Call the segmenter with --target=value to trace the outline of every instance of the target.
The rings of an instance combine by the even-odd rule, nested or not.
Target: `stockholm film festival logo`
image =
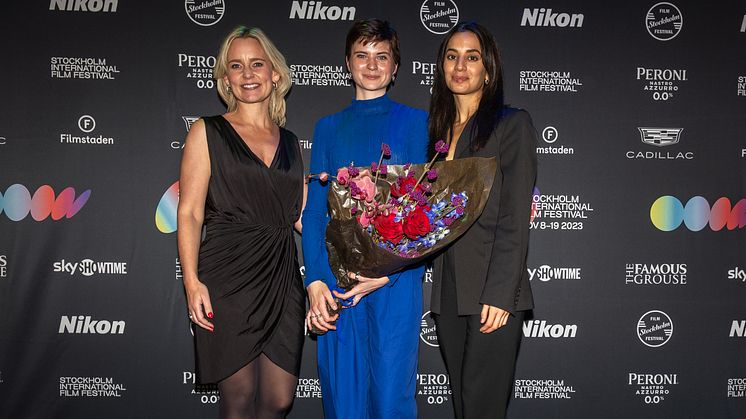
[[[120,72],[117,66],[107,61],[107,58],[97,57],[66,57],[56,56],[50,58],[50,77],[53,79],[68,79],[91,80],[114,80]]]
[[[458,7],[454,1],[450,0],[425,0],[420,7],[420,19],[424,27],[433,34],[440,35],[444,34],[454,27],[459,20],[459,12]]]
[[[640,141],[645,145],[660,149],[679,144],[684,128],[660,127],[637,127],[640,137]],[[628,150],[625,154],[626,158],[633,160],[692,160],[695,156],[693,151],[683,150],[670,151],[666,150]]]
[[[708,224],[712,231],[716,232],[726,229],[730,231],[744,228],[746,224],[746,198],[742,198],[734,206],[727,197],[718,198],[711,207],[707,200],[701,196],[694,196],[684,205],[675,197],[668,195],[660,197],[653,202],[650,209],[650,219],[653,225],[660,231],[669,232],[678,229],[683,223],[688,230],[695,232],[702,231]]]
[[[118,398],[123,397],[127,389],[122,382],[118,382],[112,377],[90,376],[61,376],[59,379],[59,397],[84,397],[105,398]]]
[[[13,184],[7,188],[4,194],[0,194],[0,213],[4,213],[10,221],[21,221],[30,214],[35,221],[43,221],[51,216],[52,220],[57,221],[63,218],[71,218],[77,214],[87,202],[91,194],[91,190],[86,190],[76,197],[76,190],[72,187],[66,187],[58,196],[50,185],[42,185],[34,192],[33,197],[27,188],[20,184]]]
[[[427,345],[431,347],[439,347],[439,345],[436,326],[429,310],[422,315],[421,320],[421,324],[420,339]]]
[[[673,334],[673,323],[671,319],[665,312],[658,310],[651,310],[642,315],[638,321],[636,329],[639,340],[646,346],[653,348],[657,348],[662,346],[669,342]]]
[[[550,378],[552,379],[515,379],[513,391],[515,399],[571,399],[576,392],[573,386],[569,384],[566,379]]]
[[[592,215],[594,210],[589,202],[583,200],[582,195],[550,194],[542,194],[538,187],[534,187],[532,198],[530,221],[530,229],[535,230],[553,230],[557,231],[578,230],[583,230],[585,224]]]
[[[666,2],[661,2],[654,5],[650,8],[645,16],[645,26],[649,34],[655,39],[661,41],[668,41],[676,37],[681,31],[683,24],[683,20],[682,13],[674,4]]]
[[[192,22],[200,26],[211,26],[219,22],[222,18],[225,12],[225,2],[222,0],[185,0],[184,6],[186,14]]]

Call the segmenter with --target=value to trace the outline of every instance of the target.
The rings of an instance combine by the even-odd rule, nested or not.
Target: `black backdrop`
[[[392,98],[427,110],[435,52],[443,33],[458,20],[477,20],[492,30],[502,47],[507,101],[530,111],[541,138],[529,264],[537,308],[525,326],[510,417],[564,418],[575,417],[742,417],[746,402],[746,271],[744,225],[746,221],[746,5],[742,2],[647,1],[587,2],[581,1],[483,2],[462,0],[365,2],[349,0],[252,2],[235,0],[151,2],[130,0],[37,0],[7,2],[2,6],[0,88],[0,416],[9,418],[52,417],[214,417],[217,397],[212,387],[194,387],[192,335],[186,313],[174,234],[180,152],[187,127],[194,117],[222,112],[210,70],[221,39],[238,23],[262,27],[284,53],[294,73],[294,86],[288,99],[288,127],[298,135],[308,159],[314,121],[347,105],[353,95],[343,61],[344,36],[353,18],[384,17],[396,26],[402,39],[402,60]],[[428,312],[430,285],[426,276],[418,397],[421,418],[451,418],[448,383]],[[314,340],[308,337],[292,418],[321,417],[320,389],[316,373]]]

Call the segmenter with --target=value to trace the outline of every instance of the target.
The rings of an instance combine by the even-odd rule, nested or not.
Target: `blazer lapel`
[[[455,158],[459,158],[468,157],[470,154],[471,133],[471,129],[474,119],[473,115],[466,124],[459,138],[459,140],[456,146]]]

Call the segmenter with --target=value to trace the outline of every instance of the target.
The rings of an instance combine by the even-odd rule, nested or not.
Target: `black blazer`
[[[525,111],[506,107],[498,125],[483,148],[475,152],[471,148],[473,118],[467,123],[458,141],[455,154],[455,158],[478,157],[497,157],[498,167],[489,197],[481,215],[467,232],[449,247],[448,252],[453,252],[459,315],[479,314],[484,303],[513,313],[533,308],[533,299],[526,266],[532,193],[535,182],[537,162],[536,157],[537,135],[529,114]],[[443,256],[439,255],[433,262],[433,281],[431,307],[433,313],[440,313],[443,264]]]

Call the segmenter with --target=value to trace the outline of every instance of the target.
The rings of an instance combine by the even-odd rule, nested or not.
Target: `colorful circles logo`
[[[700,196],[693,197],[684,205],[676,198],[668,195],[659,197],[652,205],[650,209],[650,218],[654,226],[662,231],[674,231],[683,223],[691,231],[700,231],[709,225],[711,231],[719,231],[725,228],[729,230],[740,229],[746,226],[746,199],[741,199],[733,206],[728,198],[720,197],[711,207],[706,199]]]
[[[64,218],[71,218],[79,212],[89,199],[92,190],[86,190],[76,198],[75,189],[71,187],[65,188],[57,197],[51,186],[43,185],[36,190],[33,197],[25,186],[18,184],[13,184],[7,188],[4,194],[0,194],[0,213],[4,212],[11,221],[21,221],[30,213],[34,221],[42,221],[49,217],[56,221]]]
[[[168,234],[177,231],[177,211],[179,196],[179,181],[177,181],[167,189],[161,198],[156,209],[155,220],[156,226],[160,232]]]

